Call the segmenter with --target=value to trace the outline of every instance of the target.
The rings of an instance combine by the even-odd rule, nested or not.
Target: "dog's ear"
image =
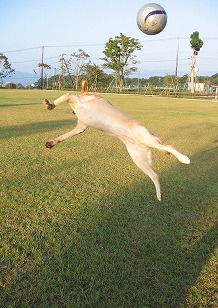
[[[82,80],[82,85],[81,94],[83,95],[87,94],[88,90],[88,89],[87,85],[86,80]]]

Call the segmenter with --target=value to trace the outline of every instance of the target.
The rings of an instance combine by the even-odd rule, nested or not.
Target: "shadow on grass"
[[[30,102],[32,103],[21,103],[7,104],[0,104],[0,108],[3,107],[13,107],[26,106],[39,105],[39,103],[34,103]]]
[[[184,305],[188,291],[193,287],[216,247],[217,229],[213,209],[213,201],[215,196],[216,174],[215,170],[216,164],[215,160],[206,165],[209,152],[192,158],[192,165],[188,166],[178,165],[161,175],[162,182],[166,183],[165,192],[167,196],[163,205],[153,200],[154,188],[139,180],[133,188],[119,189],[106,195],[106,191],[102,192],[101,200],[88,204],[89,200],[84,200],[77,217],[65,214],[65,225],[54,224],[50,235],[45,232],[37,235],[40,245],[33,241],[29,246],[34,247],[38,254],[38,264],[30,269],[23,268],[19,276],[15,278],[4,299],[7,304],[12,302],[11,298],[18,297],[16,302],[19,307],[27,306],[32,307],[168,307],[180,307]],[[180,174],[187,174],[186,182]],[[173,181],[174,191],[170,191]],[[66,208],[65,201],[62,206]],[[32,257],[30,253],[27,259]],[[18,287],[19,292],[15,293]]]
[[[38,133],[43,132],[49,131],[55,129],[66,126],[71,126],[73,130],[74,125],[75,127],[76,121],[74,120],[60,120],[52,121],[48,121],[31,123],[23,125],[17,125],[9,126],[1,128],[0,129],[1,134],[0,135],[0,139],[7,139],[7,138],[23,136],[38,134]]]

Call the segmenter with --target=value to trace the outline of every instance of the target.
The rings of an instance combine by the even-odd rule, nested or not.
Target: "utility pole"
[[[177,43],[178,41],[177,48],[176,62],[175,77],[175,83],[173,84],[176,84],[176,90],[178,86],[178,69],[179,55],[179,38],[177,38]]]
[[[191,93],[193,93],[195,92],[196,74],[196,73],[198,70],[196,66],[196,57],[198,54],[198,53],[203,45],[203,41],[199,38],[199,33],[200,32],[196,31],[192,33],[190,37],[191,38],[191,42],[190,40],[192,51],[190,69],[190,87]]]
[[[194,49],[192,50],[191,61],[190,77],[190,87],[191,93],[195,93],[195,74],[196,58],[195,51]]]
[[[41,66],[41,89],[45,88],[44,87],[44,46],[42,46],[42,51]]]
[[[177,43],[178,41],[177,48],[176,62],[175,77],[176,79],[178,76],[178,66],[179,52],[179,38],[177,38]]]

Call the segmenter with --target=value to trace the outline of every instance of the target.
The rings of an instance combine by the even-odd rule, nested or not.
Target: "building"
[[[218,99],[218,84],[215,84],[210,86],[215,89],[215,99]]]
[[[194,84],[194,88],[195,92],[200,92],[201,93],[205,91],[205,83],[195,82]],[[188,86],[189,91],[191,89],[191,85],[189,81]]]

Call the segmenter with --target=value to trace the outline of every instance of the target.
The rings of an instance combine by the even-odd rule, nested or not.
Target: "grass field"
[[[165,199],[162,203],[157,201],[153,184],[131,161],[123,144],[114,138],[90,128],[83,134],[68,140],[49,150],[44,145],[46,141],[70,130],[75,124],[75,119],[70,116],[68,104],[63,105],[53,111],[47,111],[42,104],[43,97],[53,100],[62,94],[56,91],[0,90],[1,132],[1,186],[0,190],[1,214],[0,230],[1,234],[1,307],[95,307],[99,308],[158,307],[217,307],[218,255],[217,247],[218,163],[217,147],[218,137],[218,102],[138,96],[105,95],[114,105],[139,121],[168,144],[172,145],[191,158],[191,165],[184,165],[178,162],[175,157],[153,150],[154,168],[160,177]]]

